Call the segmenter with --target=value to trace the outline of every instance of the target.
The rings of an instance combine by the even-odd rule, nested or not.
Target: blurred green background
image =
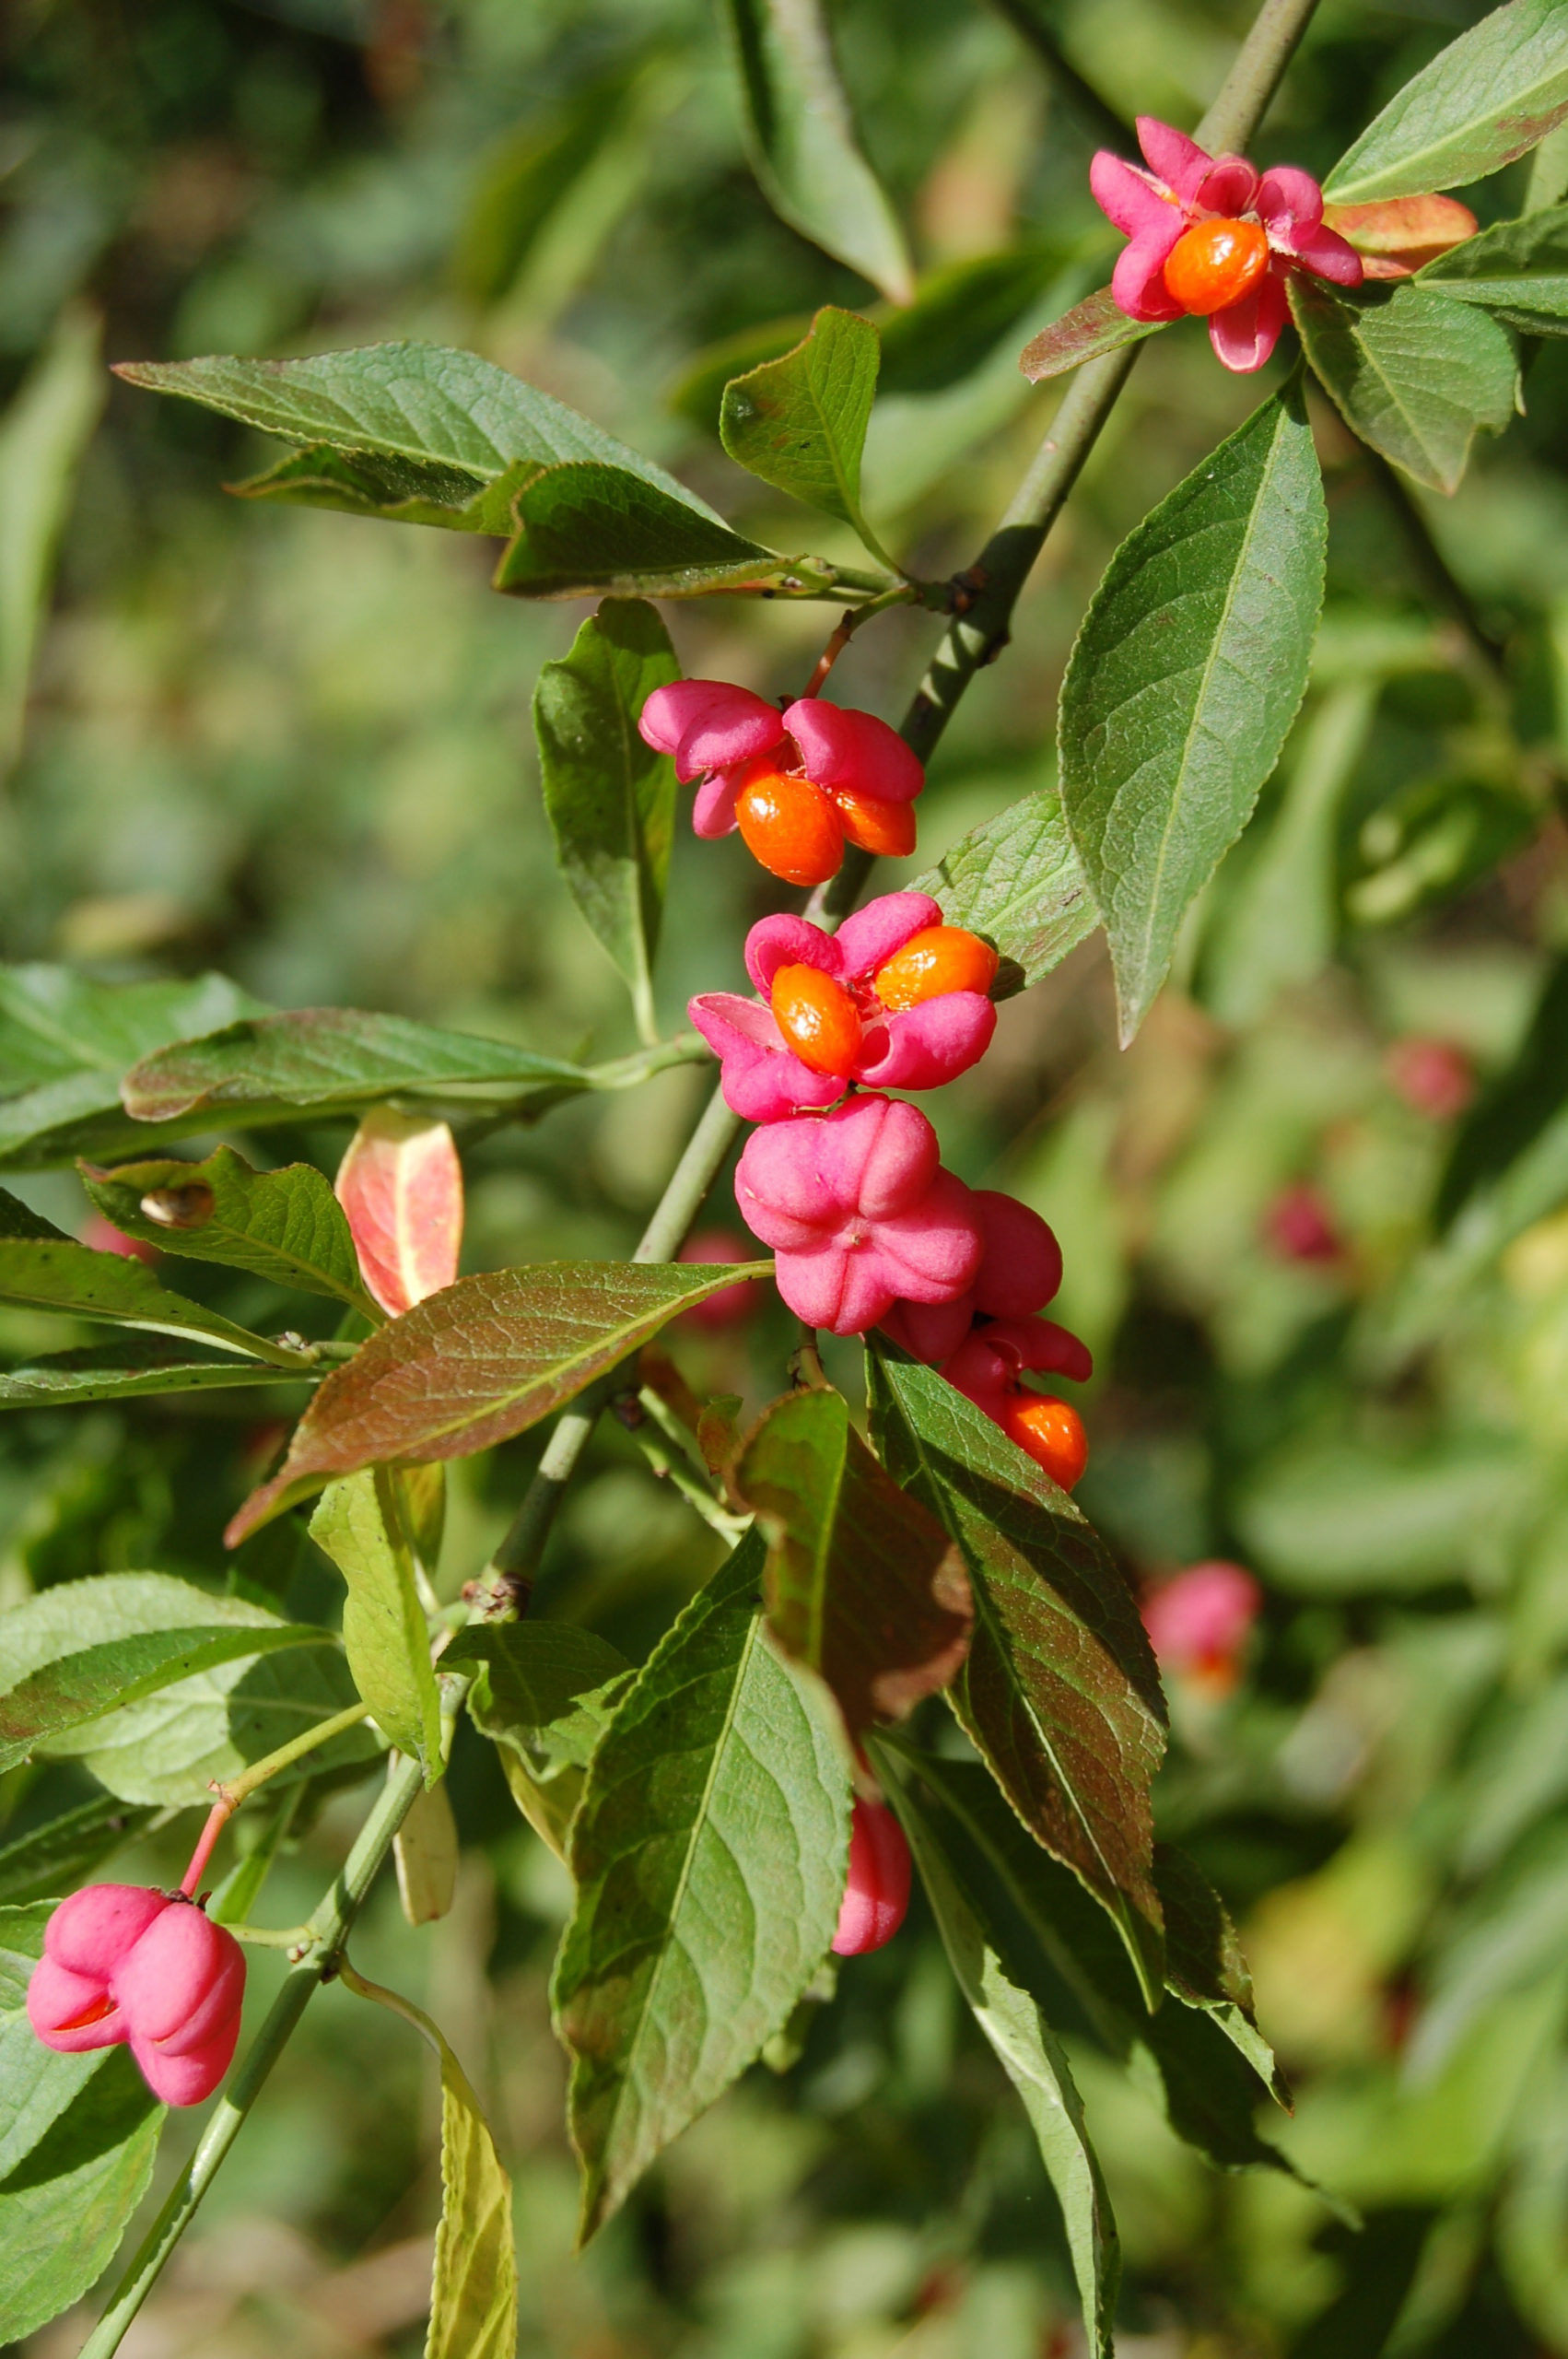
[[[1108,968],[1097,941],[1002,1015],[994,1053],[933,1109],[963,1176],[1016,1191],[1057,1225],[1068,1259],[1060,1312],[1096,1349],[1083,1502],[1141,1584],[1216,1554],[1251,1566],[1268,1598],[1243,1682],[1225,1698],[1171,1673],[1177,1737],[1157,1802],[1241,1919],[1268,2030],[1300,2094],[1280,2142],[1367,2223],[1360,2237],[1284,2174],[1223,2178],[1171,2137],[1153,2096],[1080,2042],[1073,2052],[1128,2248],[1127,2359],[1500,2359],[1568,2350],[1568,863],[1558,798],[1568,760],[1568,344],[1527,354],[1527,412],[1429,525],[1511,658],[1503,682],[1430,597],[1387,497],[1332,416],[1318,415],[1332,518],[1328,604],[1309,701],[1255,824],[1193,917],[1173,985],[1129,1055],[1115,1051]],[[723,41],[701,0],[18,0],[0,31],[0,698],[17,719],[28,610],[6,528],[41,480],[38,451],[89,426],[0,820],[0,949],[115,979],[221,968],[266,1001],[382,1007],[572,1055],[633,1045],[622,989],[553,871],[527,718],[533,680],[581,616],[494,598],[483,543],[224,499],[276,445],[105,380],[97,359],[296,352],[405,336],[473,346],[656,456],[765,541],[854,554],[730,464],[717,446],[718,343],[872,291],[778,222],[750,176]],[[567,1902],[564,1872],[517,1817],[486,1747],[465,1742],[451,1779],[466,1847],[455,1913],[416,1935],[385,1892],[355,1945],[362,1969],[427,2000],[470,2068],[513,2164],[529,2359],[1067,2359],[1081,2347],[1059,2224],[1024,2118],[963,2013],[927,1919],[847,1972],[790,2072],[756,2071],[684,2141],[581,2261],[544,1977]],[[972,558],[1049,416],[1013,365],[1024,334],[1104,277],[1113,247],[1085,186],[1099,126],[983,0],[842,0],[832,18],[865,147],[907,220],[924,276],[953,271],[954,334],[891,352],[867,466],[872,518],[925,576]],[[417,2352],[437,2196],[434,2082],[406,2031],[333,1989],[316,2007],[126,2351],[135,2359]],[[1147,351],[1020,608],[1012,651],[976,684],[932,769],[918,863],[1052,773],[1055,696],[1076,623],[1115,543],[1258,398],[1186,326]],[[276,1437],[236,1395],[9,1418],[0,1429],[0,1605],[60,1578],[137,1566],[223,1581],[219,1530]],[[693,1068],[472,1144],[466,1265],[628,1251],[707,1086]],[[718,1544],[612,1427],[560,1520],[540,1601],[643,1654]],[[1385,98],[1481,9],[1470,0],[1322,6],[1258,149],[1324,170]],[[1022,0],[1115,112],[1197,120],[1247,18],[1197,0]],[[659,986],[668,1028],[694,989],[729,987],[767,882],[736,848],[678,840]],[[685,669],[799,692],[833,610],[714,602],[669,611]],[[531,1438],[456,1473],[442,1574],[451,1593],[482,1564],[538,1449]],[[266,1894],[269,1919],[303,1916],[363,1809],[363,1790],[311,1793]],[[897,719],[934,634],[930,618],[891,616],[852,646],[834,691]],[[776,1316],[673,1344],[699,1391],[776,1391],[790,1329]],[[248,1551],[241,1577],[330,1614],[333,1581],[287,1532]],[[0,1822],[17,1833],[90,1784],[65,1766],[0,1779]],[[285,1323],[299,1303],[184,1263],[180,1281],[245,1318]],[[190,1838],[186,1824],[123,1853],[118,1873],[167,1874]],[[78,1230],[87,1208],[74,1180],[45,1177],[25,1192]],[[1528,161],[1469,196],[1484,220],[1519,209]],[[334,1167],[343,1132],[248,1143]],[[75,2352],[80,2315],[33,2337],[28,2359]],[[59,1328],[8,1313],[0,1343],[31,1349]],[[193,2133],[166,2137],[160,2187]]]

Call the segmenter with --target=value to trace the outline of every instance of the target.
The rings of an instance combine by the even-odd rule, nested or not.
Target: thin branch
[[[1079,115],[1086,132],[1094,139],[1129,155],[1137,147],[1134,130],[1066,57],[1039,0],[992,0],[992,6],[1011,25],[1044,65],[1050,79]]]
[[[1503,642],[1489,629],[1473,597],[1450,567],[1406,480],[1382,454],[1363,446],[1373,477],[1398,522],[1422,588],[1457,620],[1490,674],[1500,686],[1505,677],[1506,651]]]

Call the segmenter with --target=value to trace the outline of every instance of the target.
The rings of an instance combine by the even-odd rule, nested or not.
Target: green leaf
[[[163,1250],[246,1270],[283,1287],[296,1287],[347,1303],[376,1323],[381,1315],[360,1281],[353,1238],[329,1181],[313,1167],[298,1163],[273,1172],[258,1172],[230,1147],[221,1146],[203,1162],[146,1161],[105,1171],[81,1167],[84,1188],[99,1210],[123,1233],[157,1243]]]
[[[88,980],[61,968],[39,965],[0,968],[0,1168],[38,1168],[72,1160],[76,1156],[145,1151],[148,1141],[120,1104],[120,1080],[128,1067],[158,1048],[266,1009],[223,977],[208,973],[191,981],[109,984]]]
[[[1111,2359],[1121,2252],[1111,2204],[1064,2048],[1006,1931],[988,1904],[989,1895],[966,1847],[952,1840],[953,1821],[926,1806],[919,1784],[894,1779],[889,1787],[961,1992],[1023,2101],[1062,2214],[1093,2359]]]
[[[342,453],[349,466],[323,480],[324,504],[393,514],[412,504],[421,511],[414,521],[450,523],[460,529],[506,533],[515,495],[544,469],[580,460],[627,472],[713,524],[722,521],[672,476],[550,396],[474,354],[415,343],[392,343],[289,360],[256,360],[217,356],[174,363],[123,363],[115,373],[146,389],[178,395],[303,446],[310,467],[321,468],[326,454]],[[311,478],[280,470],[242,489],[310,499]]]
[[[1020,1818],[1045,1848],[1070,1867],[1112,1914],[1146,1990],[1157,1992],[1162,1968],[1162,1907],[1153,1879],[1150,1786],[1163,1750],[1164,1710],[1153,1659],[1126,1582],[1068,1497],[978,1410],[932,1369],[906,1362],[873,1345],[867,1363],[875,1438],[888,1471],[929,1506],[959,1543],[968,1567],[976,1616],[968,1660],[950,1696],[956,1712]]]
[[[589,1085],[581,1067],[542,1057],[508,1043],[451,1033],[398,1017],[347,1009],[322,1007],[232,1023],[202,1038],[186,1039],[142,1059],[125,1074],[123,1104],[135,1122],[179,1124],[190,1131],[277,1122],[300,1112],[346,1114],[391,1097],[481,1096],[547,1103]]]
[[[443,1667],[479,1666],[466,1702],[474,1724],[497,1744],[507,1780],[520,1809],[552,1848],[564,1858],[570,1823],[579,1801],[585,1771],[631,1673],[631,1666],[608,1642],[577,1625],[527,1621],[511,1625],[477,1625],[459,1633],[441,1658]]]
[[[1301,1442],[1263,1461],[1234,1502],[1234,1520],[1249,1555],[1273,1584],[1301,1596],[1329,1598],[1429,1588],[1492,1562],[1492,1553],[1534,1508],[1521,1450],[1504,1440],[1479,1437],[1411,1449],[1367,1444]]]
[[[27,1906],[0,1907],[0,2182],[38,2145],[91,2078],[102,2061],[101,2053],[63,2055],[48,2048],[34,2032],[24,2007],[33,1966],[42,1954],[45,1931],[55,1903],[44,1898]]]
[[[1092,294],[1038,333],[1020,354],[1019,365],[1025,377],[1035,383],[1045,382],[1082,364],[1153,334],[1167,323],[1146,323],[1134,320],[1118,307],[1108,287]]]
[[[81,459],[102,406],[101,321],[92,311],[73,306],[64,310],[49,341],[0,422],[0,780],[19,753],[34,644],[49,590],[56,547],[70,508]]]
[[[248,1501],[229,1526],[229,1544],[332,1477],[401,1460],[437,1461],[474,1454],[537,1423],[645,1343],[679,1312],[740,1279],[768,1274],[772,1264],[691,1265],[570,1262],[533,1264],[463,1278],[383,1327],[322,1384],[296,1430],[284,1468]]]
[[[553,92],[549,103],[515,130],[506,133],[482,158],[452,256],[452,276],[461,292],[472,303],[486,309],[506,296],[558,205],[585,176],[591,175],[604,148],[623,130],[638,76],[624,66],[596,77],[568,94]]]
[[[143,1336],[39,1357],[0,1373],[0,1408],[21,1408],[301,1382],[310,1372],[296,1367],[193,1356],[188,1348],[162,1347]]]
[[[879,1719],[896,1719],[954,1678],[966,1649],[972,1608],[962,1557],[935,1516],[891,1480],[852,1428],[846,1401],[835,1391],[798,1391],[771,1404],[747,1439],[730,1478],[742,1501],[756,1513],[768,1542],[765,1586],[769,1628],[785,1652],[824,1679],[837,1699],[852,1736]]]
[[[1099,922],[1081,859],[1071,842],[1059,792],[1050,787],[1024,797],[961,839],[932,868],[915,879],[911,889],[927,892],[941,903],[947,922],[982,935],[998,951],[1000,963],[992,995],[999,1000],[1028,987],[1056,967]]]
[[[573,2059],[568,2118],[584,2173],[582,2231],[589,2235],[611,2214],[652,2160],[743,2071],[787,2019],[828,1951],[847,1873],[849,1788],[837,1718],[822,1691],[771,1651],[760,1614],[764,1544],[751,1533],[709,1585],[686,1608],[635,1679],[594,1755],[570,1842],[579,1897],[556,1967],[553,1995],[559,2032]]]
[[[144,1263],[116,1254],[96,1251],[67,1238],[0,1236],[0,1299],[39,1309],[197,1340],[298,1373],[311,1366],[303,1352],[274,1343],[162,1286]]]
[[[441,2077],[441,2159],[442,2209],[435,2243],[430,2317],[425,2359],[515,2359],[518,2346],[518,2278],[512,2221],[512,2188],[474,2093],[449,2045],[439,2040]]]
[[[1568,334],[1568,205],[1558,205],[1511,222],[1500,223],[1441,255],[1419,274],[1419,284],[1434,288],[1455,300],[1482,305],[1507,324],[1528,333]]]
[[[1401,88],[1336,166],[1325,184],[1325,195],[1339,205],[1439,190],[1480,180],[1537,145],[1568,112],[1568,6],[1563,0],[1510,0],[1462,34]]]
[[[760,479],[848,523],[876,557],[889,563],[863,518],[860,491],[861,457],[878,380],[881,350],[879,334],[868,320],[836,307],[819,309],[803,340],[790,351],[731,381],[725,388],[720,411],[720,436],[729,455]]]
[[[310,1536],[342,1572],[347,1588],[343,1624],[344,1647],[354,1683],[388,1743],[422,1764],[427,1788],[441,1776],[444,1765],[439,1700],[431,1662],[429,1634],[415,1584],[413,1563],[391,1472],[384,1468],[354,1475],[328,1487],[310,1524]]]
[[[1298,381],[1258,411],[1157,507],[1117,549],[1089,608],[1073,650],[1060,699],[1060,781],[1067,820],[1104,918],[1114,960],[1123,1044],[1133,1037],[1165,976],[1185,912],[1246,822],[1304,695],[1324,581],[1327,517],[1320,475]]]
[[[1065,241],[1020,245],[952,263],[922,278],[912,305],[878,318],[882,344],[881,396],[920,396],[946,391],[971,378],[1073,262],[1075,249]]]
[[[497,590],[533,598],[685,596],[731,590],[822,595],[833,586],[834,570],[806,560],[783,557],[622,469],[586,462],[556,468],[540,476],[516,503],[519,532],[500,558],[493,581]]]
[[[858,271],[895,303],[907,304],[915,295],[913,272],[902,230],[885,194],[857,144],[850,111],[840,82],[820,0],[725,0],[724,17],[739,81],[753,169],[768,201],[783,219],[830,254]]]
[[[12,1905],[34,1901],[75,1887],[143,1830],[154,1814],[150,1805],[134,1809],[109,1794],[101,1794],[0,1847],[0,1903]]]
[[[673,761],[644,744],[636,725],[649,695],[681,677],[680,666],[658,612],[642,602],[608,601],[580,627],[568,656],[541,668],[533,709],[545,808],[555,839],[556,862],[585,920],[629,985],[643,1039],[658,1037],[651,980],[674,830],[676,787]]]
[[[1517,357],[1510,333],[1480,309],[1440,296],[1415,280],[1341,291],[1305,273],[1293,273],[1289,283],[1293,311],[1311,366],[1354,433],[1426,487],[1452,493],[1463,476],[1477,431],[1501,432],[1515,413]]]
[[[81,2059],[53,2058],[60,2066],[89,2061],[97,2068],[42,2138],[0,2183],[0,2339],[16,2341],[48,2321],[84,2294],[106,2269],[149,2181],[165,2109],[151,2095],[124,2048]]]

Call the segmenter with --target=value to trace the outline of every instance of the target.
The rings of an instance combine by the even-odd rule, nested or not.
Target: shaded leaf
[[[772,1264],[687,1265],[589,1263],[535,1264],[463,1278],[382,1329],[322,1384],[296,1431],[283,1469],[249,1499],[228,1527],[229,1545],[332,1476],[400,1460],[436,1461],[469,1455],[523,1430],[560,1406],[655,1333],[679,1311],[742,1278],[768,1273]]]
[[[76,976],[64,968],[34,965],[0,968],[0,1168],[39,1168],[83,1156],[145,1152],[149,1141],[120,1105],[120,1076],[136,1061],[164,1045],[266,1010],[222,976],[209,973],[191,980],[109,984]]]
[[[162,1250],[247,1270],[281,1286],[297,1287],[345,1302],[374,1318],[375,1309],[362,1284],[348,1225],[324,1176],[310,1165],[297,1164],[271,1172],[257,1171],[230,1147],[221,1146],[199,1164],[171,1159],[144,1161],[106,1171],[82,1166],[82,1182],[94,1204],[121,1233],[157,1243]]]
[[[309,1373],[298,1368],[256,1362],[195,1357],[188,1348],[164,1347],[144,1338],[133,1338],[38,1357],[0,1373],[0,1408],[29,1408],[60,1403],[298,1382]]]
[[[1053,968],[1100,921],[1082,866],[1071,839],[1059,792],[1047,787],[1023,798],[960,839],[932,868],[915,879],[912,889],[929,893],[941,903],[946,921],[981,935],[997,949],[1001,963],[992,994],[999,1000],[1029,986]]]
[[[505,532],[509,524],[496,499],[471,512],[486,487],[511,497],[543,469],[581,460],[628,472],[698,515],[720,521],[671,475],[557,401],[475,354],[414,343],[392,343],[287,360],[259,360],[216,356],[173,363],[122,363],[115,373],[144,388],[176,394],[304,446],[314,459],[318,449],[346,455],[356,472],[378,459],[392,466],[362,473],[365,508],[377,512],[412,500],[433,511],[415,521],[457,522],[462,529]],[[288,487],[295,498],[306,494],[306,479],[297,478]],[[271,490],[276,476],[241,488]]]
[[[718,590],[819,594],[834,580],[832,568],[813,568],[810,561],[783,557],[621,469],[593,464],[556,467],[538,478],[516,503],[520,534],[502,555],[493,581],[497,590],[528,597],[562,598],[601,595],[622,597],[700,595]]]
[[[1503,222],[1447,252],[1422,270],[1420,281],[1457,300],[1482,305],[1504,323],[1529,333],[1568,334],[1568,205],[1558,205],[1513,222]]]
[[[101,322],[88,310],[73,306],[64,310],[51,337],[0,421],[0,777],[4,776],[20,746],[35,638],[53,575],[55,549],[71,504],[82,455],[102,408],[104,383],[100,363]]]
[[[1260,408],[1152,512],[1114,554],[1074,645],[1059,703],[1060,780],[1065,816],[1102,913],[1113,954],[1123,1043],[1134,1035],[1165,976],[1184,914],[1248,818],[1304,696],[1323,588],[1328,521],[1321,479],[1298,382]]]
[[[783,219],[827,252],[857,270],[895,303],[909,303],[915,291],[912,266],[897,217],[859,147],[819,0],[725,0],[724,12],[741,90],[752,164],[764,193]]]
[[[1518,360],[1509,332],[1479,308],[1445,299],[1420,280],[1343,291],[1300,272],[1289,280],[1293,310],[1311,366],[1354,433],[1429,488],[1451,493],[1462,478],[1478,431],[1501,432],[1515,414]]]
[[[30,1902],[74,1888],[140,1833],[154,1814],[150,1806],[131,1807],[110,1794],[101,1794],[0,1846],[0,1903],[10,1905]]]
[[[106,2269],[149,2181],[165,2108],[154,2098],[124,2048],[116,2048],[84,2059],[52,2059],[62,2067],[88,2061],[97,2068],[32,2150],[0,2182],[0,2338],[18,2341],[78,2299]]]
[[[333,1191],[346,1217],[352,1247],[370,1294],[381,1309],[394,1317],[455,1281],[463,1229],[464,1203],[462,1173],[450,1125],[404,1115],[382,1106],[363,1117],[339,1167]]]
[[[1483,178],[1538,144],[1568,111],[1568,8],[1563,0],[1509,0],[1454,41],[1400,89],[1333,169],[1324,191],[1335,203],[1355,203],[1461,185]]]
[[[1022,2100],[1061,2210],[1091,2352],[1096,2359],[1111,2359],[1121,2251],[1114,2214],[1065,2050],[1041,2003],[1041,1994],[990,1907],[985,1883],[975,1875],[972,1853],[952,1839],[953,1821],[927,1808],[918,1782],[893,1780],[890,1790],[960,1989]]]
[[[569,1825],[581,1795],[584,1774],[632,1668],[610,1643],[574,1624],[525,1621],[517,1624],[473,1626],[458,1634],[442,1657],[443,1667],[479,1666],[466,1702],[474,1724],[498,1746],[504,1774],[520,1809],[552,1848],[564,1858]]]
[[[649,694],[681,677],[679,663],[657,610],[640,601],[608,601],[581,626],[568,656],[541,668],[533,708],[544,803],[562,874],[585,920],[628,984],[643,1038],[658,1037],[651,980],[674,830],[676,791],[673,763],[642,741],[636,724]]]
[[[712,1581],[685,1610],[625,1695],[593,1758],[570,1840],[578,1902],[556,1963],[552,1993],[560,2034],[572,2057],[569,2124],[584,2172],[582,2231],[590,2235],[617,2206],[652,2160],[743,2071],[787,2019],[823,1960],[836,1926],[847,1872],[849,1780],[834,1713],[822,1691],[771,1651],[760,1615],[763,1542],[750,1534]]]
[[[729,455],[762,480],[848,523],[875,556],[883,555],[865,522],[860,500],[861,456],[878,381],[881,342],[876,328],[857,314],[831,306],[818,310],[803,340],[791,350],[732,380],[724,389],[720,419],[720,438]]]
[[[143,1263],[117,1254],[96,1251],[67,1238],[0,1236],[0,1299],[92,1320],[101,1320],[201,1341],[299,1374],[312,1365],[304,1352],[274,1343],[162,1286]]]
[[[556,206],[593,164],[625,123],[638,75],[623,67],[594,78],[568,94],[554,93],[550,106],[502,137],[482,160],[452,254],[452,276],[461,292],[473,303],[486,308],[506,296]]]
[[[310,1521],[310,1536],[341,1571],[347,1588],[343,1622],[344,1647],[355,1685],[390,1744],[421,1763],[428,1788],[443,1771],[441,1719],[426,1618],[415,1586],[412,1558],[391,1471],[383,1466],[329,1485]]]
[[[913,304],[878,318],[883,360],[878,390],[881,396],[919,396],[946,391],[968,378],[991,356],[1073,259],[1073,250],[1064,242],[1013,245],[1000,252],[960,259],[921,278]]]
[[[1020,355],[1019,366],[1025,377],[1035,383],[1044,382],[1083,363],[1149,336],[1168,323],[1147,323],[1134,320],[1119,308],[1107,287],[1083,299],[1036,334]]]
[[[488,1096],[553,1098],[588,1085],[582,1069],[500,1042],[453,1033],[393,1016],[335,1007],[298,1011],[234,1023],[201,1038],[184,1040],[139,1061],[125,1075],[122,1094],[126,1111],[137,1121],[216,1127],[275,1121],[299,1110],[345,1113],[392,1096],[457,1093],[473,1085]]]
[[[447,1785],[445,1781],[419,1792],[398,1830],[393,1841],[394,1867],[404,1919],[414,1928],[440,1919],[450,1912],[454,1898],[460,1855],[459,1835]]]
[[[954,1709],[1017,1813],[1039,1842],[1073,1871],[1112,1915],[1147,1991],[1157,1991],[1162,1970],[1162,1907],[1153,1880],[1150,1785],[1164,1746],[1164,1704],[1152,1654],[1126,1582],[1068,1497],[978,1410],[935,1372],[873,1347],[867,1362],[875,1438],[887,1470],[933,1510],[963,1549],[974,1596],[975,1620],[968,1659],[951,1693]]]
[[[768,1625],[786,1652],[826,1681],[854,1736],[876,1720],[901,1719],[924,1696],[949,1684],[964,1661],[972,1611],[962,1557],[940,1522],[886,1474],[851,1426],[847,1402],[836,1391],[799,1391],[773,1403],[749,1436],[731,1473],[741,1501],[755,1512],[769,1543],[765,1578]]]

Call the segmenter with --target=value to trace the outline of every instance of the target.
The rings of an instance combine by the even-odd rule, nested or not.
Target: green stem
[[[1062,51],[1054,29],[1047,21],[1041,0],[992,0],[993,6],[1045,65],[1047,75],[1079,115],[1085,129],[1094,138],[1129,155],[1136,147],[1135,135],[1132,128],[1072,65]]]

